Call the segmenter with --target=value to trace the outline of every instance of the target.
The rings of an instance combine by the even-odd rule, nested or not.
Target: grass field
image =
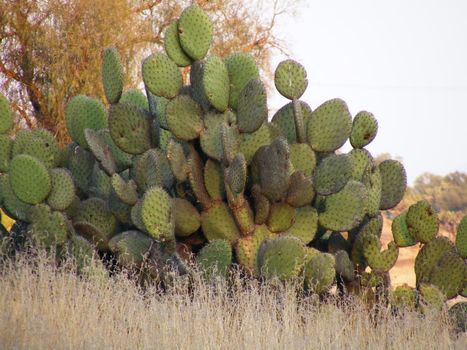
[[[425,349],[465,349],[467,338],[465,334],[456,340],[450,335],[448,323],[444,314],[434,313],[423,318],[411,312],[401,317],[392,316],[389,312],[383,311],[375,323],[367,309],[354,302],[338,307],[335,301],[319,302],[313,297],[297,297],[292,290],[276,290],[262,286],[252,280],[241,284],[239,279],[235,279],[233,288],[227,289],[221,285],[214,287],[198,282],[190,293],[182,281],[166,293],[157,293],[152,289],[143,291],[124,276],[117,276],[107,281],[81,279],[65,268],[58,269],[48,264],[46,259],[39,259],[33,263],[21,258],[15,265],[8,263],[4,264],[0,278],[0,349],[102,349],[106,348],[125,349]]]

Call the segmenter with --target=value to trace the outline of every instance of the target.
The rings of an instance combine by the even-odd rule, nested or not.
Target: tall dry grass
[[[0,349],[291,349],[465,349],[466,336],[455,339],[450,335],[448,324],[443,314],[432,314],[424,318],[410,312],[402,317],[396,317],[387,312],[382,313],[375,324],[370,313],[362,306],[352,302],[343,307],[332,301],[323,303],[312,297],[297,297],[292,288],[279,291],[259,285],[252,280],[242,284],[239,279],[235,279],[233,288],[228,289],[221,285],[214,287],[198,282],[190,291],[182,281],[165,293],[158,293],[152,288],[143,291],[122,274],[107,281],[82,279],[70,272],[68,268],[57,268],[48,263],[46,258],[31,261],[21,257],[14,264],[6,261],[0,269]]]

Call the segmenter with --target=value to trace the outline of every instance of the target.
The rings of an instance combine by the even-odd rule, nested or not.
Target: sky
[[[401,157],[407,172],[410,185],[418,175],[427,172],[442,175],[455,171],[467,171],[467,1],[463,0],[390,0],[306,0],[294,18],[285,18],[277,23],[277,34],[286,41],[291,57],[306,67],[309,82],[307,90],[301,98],[314,109],[326,100],[337,97],[345,99],[353,116],[361,110],[372,112],[379,122],[378,136],[367,148],[374,156],[385,153]],[[276,92],[269,101],[272,108],[276,110],[288,101]],[[273,61],[275,66],[286,57],[278,54]]]

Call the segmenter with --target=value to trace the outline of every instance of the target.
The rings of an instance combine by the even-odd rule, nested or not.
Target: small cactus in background
[[[385,250],[381,250],[382,210],[393,208],[401,201],[406,188],[406,174],[401,162],[389,159],[377,165],[365,147],[377,136],[378,124],[372,113],[361,111],[353,119],[345,101],[334,98],[313,109],[301,99],[308,85],[307,71],[297,62],[289,59],[278,64],[274,77],[275,88],[290,101],[269,120],[266,89],[253,58],[243,52],[224,57],[207,56],[212,39],[212,25],[207,15],[195,4],[184,10],[179,19],[170,24],[165,32],[164,51],[153,53],[142,62],[142,76],[145,92],[124,89],[124,73],[116,48],[105,49],[102,62],[102,81],[109,109],[92,97],[78,95],[67,102],[66,113],[67,128],[73,142],[61,149],[46,130],[22,131],[13,139],[8,134],[12,126],[12,114],[5,98],[0,95],[0,207],[17,221],[10,235],[29,236],[42,246],[71,246],[82,271],[95,251],[114,255],[120,266],[145,272],[157,280],[166,280],[163,270],[169,266],[184,274],[197,264],[207,280],[227,276],[230,266],[235,263],[248,275],[264,279],[299,280],[309,292],[325,294],[337,280],[339,290],[359,293],[369,300],[381,286],[387,288],[388,272],[397,260],[399,247],[424,244],[415,264],[417,288],[401,287],[393,292],[391,299],[395,306],[411,307],[444,301],[466,291],[466,220],[462,220],[455,245],[438,235],[438,222],[434,211],[426,201],[417,203],[395,219],[392,227],[394,239]],[[354,148],[348,153],[337,152],[348,139]],[[189,67],[189,84],[185,86],[181,68]],[[2,226],[1,242],[6,242]],[[10,251],[1,243],[0,251]]]

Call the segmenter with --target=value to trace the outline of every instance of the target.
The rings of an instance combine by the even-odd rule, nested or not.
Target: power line
[[[407,85],[373,84],[347,83],[330,83],[316,82],[312,82],[313,86],[329,87],[338,88],[338,87],[345,88],[370,89],[392,89],[429,90],[450,90],[467,91],[467,85]]]

